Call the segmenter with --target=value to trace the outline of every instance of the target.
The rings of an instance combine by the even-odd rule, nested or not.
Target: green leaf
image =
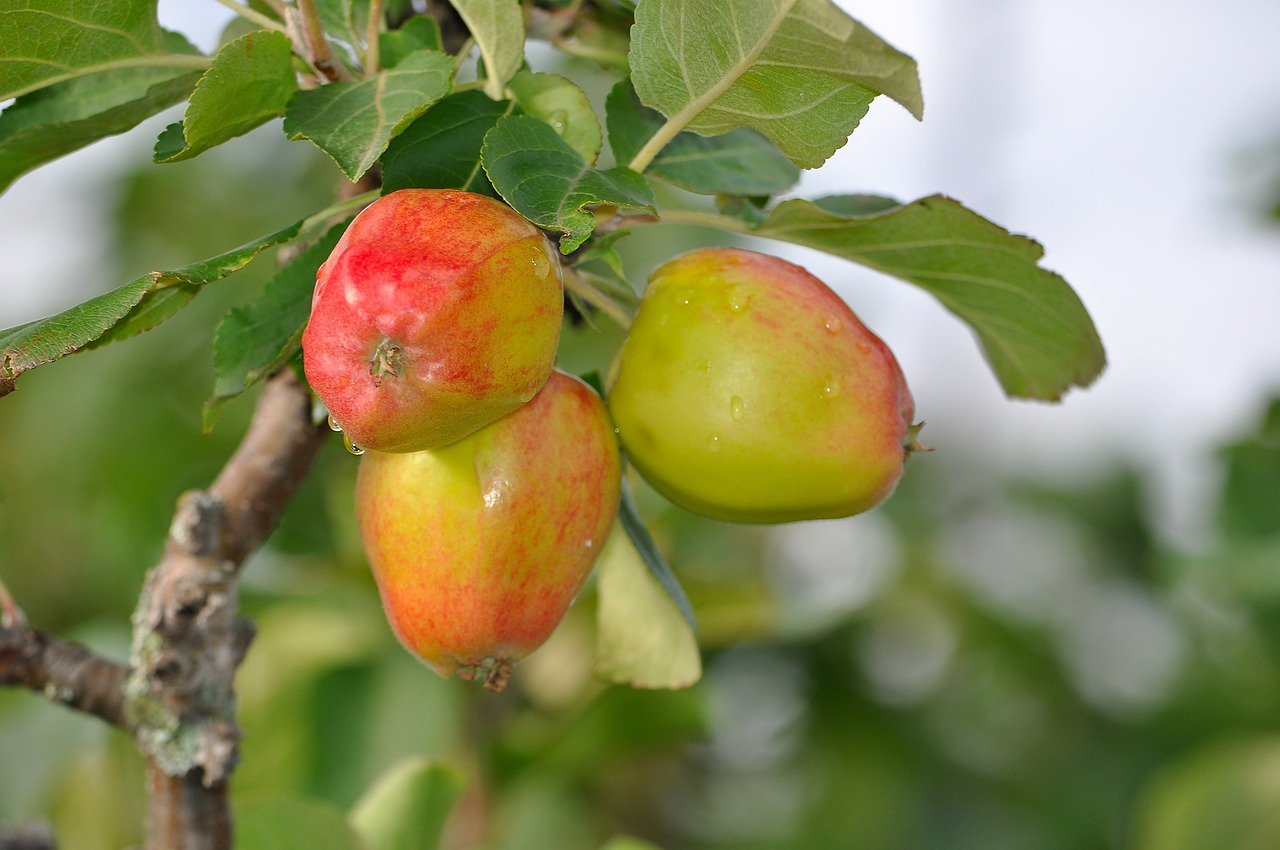
[[[154,158],[158,164],[188,159],[246,132],[283,113],[297,86],[292,65],[292,47],[288,36],[280,32],[260,30],[251,32],[222,47],[192,93],[183,121],[166,129],[157,143]]]
[[[206,431],[212,429],[222,405],[280,369],[300,351],[300,340],[310,314],[311,298],[318,269],[333,250],[349,223],[348,220],[333,227],[321,238],[276,272],[265,284],[257,301],[229,312],[219,324],[214,341],[214,360],[215,376],[214,395],[204,404],[203,425]]]
[[[80,0],[43,0],[39,3],[6,3],[0,13],[0,102],[44,87],[96,73],[131,68],[167,69],[176,72],[207,68],[208,58],[183,51],[174,52],[156,18],[156,0],[113,0],[109,2],[84,2]]]
[[[295,798],[262,800],[246,807],[237,819],[235,850],[365,850],[360,839],[340,809],[330,804]]]
[[[518,0],[453,0],[452,4],[462,18],[479,48],[483,59],[486,76],[484,91],[493,100],[502,99],[506,85],[521,67],[524,57],[525,32],[522,7]]]
[[[396,66],[365,80],[332,84],[297,93],[289,104],[284,123],[285,132],[293,139],[308,138],[329,155],[352,181],[358,180],[379,158],[392,138],[448,93],[453,72],[453,59],[442,52],[422,50],[407,56]]]
[[[923,109],[916,64],[827,0],[707,0],[695,4],[678,0],[648,0],[637,7],[630,57],[633,82],[642,102],[666,115],[668,122],[632,164],[639,169],[678,132],[686,129],[705,135],[717,135],[741,126],[753,127],[774,142],[798,167],[816,168],[844,144],[877,94],[887,94],[919,118]]]
[[[656,544],[639,514],[628,484],[624,477],[622,488],[619,515],[619,522],[647,567],[673,601],[695,634],[697,627],[693,608],[677,578]]]
[[[502,118],[486,136],[482,154],[484,168],[495,188],[505,201],[540,227],[563,232],[559,248],[564,255],[570,253],[585,241],[595,229],[596,219],[587,207],[607,205],[655,211],[652,190],[642,176],[626,168],[595,170],[546,123],[534,117],[520,115]]]
[[[348,819],[368,850],[432,850],[438,846],[443,827],[451,809],[465,786],[465,777],[459,769],[418,757],[411,757],[397,764],[376,781],[353,807]]]
[[[363,43],[363,38],[366,33],[370,7],[367,0],[314,0],[324,31],[329,35],[339,40],[354,50],[359,50]]]
[[[443,99],[392,140],[382,158],[384,193],[407,187],[431,188],[456,188],[498,197],[482,167],[480,154],[485,135],[501,117],[513,113],[515,102],[490,100],[483,92],[473,90],[451,95]]]
[[[585,92],[569,80],[556,74],[531,72],[522,69],[510,82],[509,88],[524,113],[540,118],[553,127],[570,146],[579,153],[588,164],[594,165],[602,148],[603,140],[599,122],[590,101]]]
[[[427,15],[416,15],[407,20],[399,29],[382,32],[379,36],[379,52],[381,64],[385,68],[392,68],[410,54],[422,49],[444,51],[439,25],[434,17]]]
[[[742,127],[719,136],[705,137],[686,132],[678,134],[655,157],[646,173],[696,193],[752,196],[777,194],[791,188],[799,180],[800,172],[774,144],[750,128]],[[616,161],[628,162],[638,153],[644,140],[650,138],[664,124],[661,114],[642,105],[627,80],[614,85],[606,101],[607,124],[610,142]]]
[[[127,131],[146,119],[185,99],[199,78],[199,70],[159,67],[136,67],[72,79],[23,95],[0,114],[0,191],[4,190],[23,173],[105,137]],[[195,54],[195,50],[179,35],[170,33],[165,35],[170,49]]]
[[[52,362],[87,346],[125,338],[157,325],[191,300],[200,286],[221,279],[242,268],[264,250],[292,239],[301,231],[303,221],[233,250],[178,270],[153,272],[73,307],[54,316],[0,331],[0,352],[4,353],[0,366],[0,390],[11,391],[18,376],[32,368]]]
[[[597,612],[597,674],[609,681],[634,687],[676,689],[690,686],[701,677],[701,661],[696,639],[688,620],[651,571],[625,532],[615,528],[607,542],[597,566],[597,589],[599,601]]]
[[[1056,401],[1073,386],[1088,386],[1105,367],[1105,352],[1092,321],[1076,293],[1060,276],[1037,266],[1044,250],[1034,240],[1012,234],[947,197],[933,196],[870,214],[843,214],[834,210],[878,205],[859,195],[853,199],[789,200],[775,207],[759,227],[748,232],[821,250],[916,284],[932,294],[975,331],[987,359],[1007,394],[1017,397]]]

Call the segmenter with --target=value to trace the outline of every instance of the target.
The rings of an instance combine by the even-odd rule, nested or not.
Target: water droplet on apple
[[[366,450],[353,442],[349,435],[344,433],[343,437],[344,445],[349,452],[354,455],[363,455]]]
[[[693,289],[681,289],[675,296],[677,303],[684,305],[690,305],[694,299],[695,293]]]
[[[840,394],[842,387],[842,377],[838,374],[833,373],[825,376],[823,392],[824,398],[834,398]]]
[[[341,433],[343,431],[342,427],[336,421],[331,413],[328,417],[328,426],[332,431]]]
[[[538,387],[534,387],[523,390],[518,396],[521,403],[527,403],[535,397],[538,391]]]
[[[709,438],[708,445],[709,450],[714,453],[721,450],[720,436],[714,432]]]
[[[731,398],[730,405],[730,410],[731,416],[734,421],[741,421],[745,415],[745,401],[740,397],[735,395]]]
[[[709,372],[711,368],[711,364],[709,360],[704,359],[695,361],[694,366],[698,371]]]
[[[753,294],[749,287],[738,285],[728,287],[727,293],[730,309],[736,313],[741,312],[746,309],[751,299]]]
[[[585,548],[590,549],[594,547],[594,541],[589,538],[585,542]]]
[[[837,316],[831,315],[824,318],[824,327],[828,333],[835,335],[840,334],[843,329],[843,322]]]
[[[550,273],[551,269],[551,264],[549,258],[541,252],[531,260],[535,274],[540,280],[545,280]]]

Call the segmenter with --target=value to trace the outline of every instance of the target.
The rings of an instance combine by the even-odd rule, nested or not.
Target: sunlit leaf
[[[808,169],[819,166],[847,140],[877,94],[887,94],[919,117],[924,109],[914,60],[890,46],[828,0],[707,0],[693,4],[682,0],[650,0],[637,6],[630,56],[632,79],[642,102],[668,117],[667,139],[685,129],[709,136],[743,126],[753,127],[774,142],[795,164]]]
[[[297,93],[289,104],[284,123],[285,132],[293,139],[308,138],[329,155],[350,179],[355,181],[377,162],[391,139],[448,92],[453,71],[453,59],[443,52],[420,50],[406,57],[394,67],[362,81],[330,84]]]
[[[22,96],[0,113],[0,192],[25,172],[105,137],[127,131],[146,119],[185,99],[199,78],[201,71],[183,68],[141,66],[126,68],[66,80]],[[196,55],[196,51],[179,34],[165,33],[169,50]]]
[[[366,850],[434,850],[438,845],[447,817],[465,785],[465,778],[458,768],[419,757],[411,757],[397,764],[377,780],[353,807],[348,820],[363,840]]]
[[[565,233],[559,242],[562,253],[570,253],[590,236],[597,223],[589,208],[606,205],[654,210],[654,202],[651,189],[643,177],[627,168],[594,169],[545,122],[531,116],[519,115],[502,118],[487,135],[482,153],[484,168],[495,188],[506,202],[541,227]]]
[[[599,600],[597,612],[597,674],[610,681],[642,688],[684,688],[696,682],[701,677],[701,661],[697,642],[688,620],[648,567],[625,531],[615,528],[606,544],[597,567],[597,591]]]
[[[486,76],[485,93],[495,100],[502,98],[505,86],[520,68],[524,58],[525,33],[522,8],[519,0],[453,0],[452,4],[462,17],[481,52]]]
[[[1105,367],[1105,352],[1092,320],[1074,290],[1058,275],[1037,265],[1044,251],[1034,240],[1012,234],[949,198],[936,195],[903,205],[886,206],[885,200],[855,196],[784,202],[771,211],[760,226],[747,232],[822,250],[910,282],[926,290],[973,329],[990,364],[1006,393],[1015,397],[1056,400],[1073,387],[1088,386]]]
[[[200,79],[191,95],[183,121],[166,129],[157,143],[154,157],[156,162],[170,162],[187,159],[248,131],[282,114],[297,88],[292,62],[292,49],[289,37],[280,32],[258,30],[247,34],[224,46],[216,55],[210,68]]]
[[[752,196],[777,194],[790,188],[799,180],[800,171],[774,144],[754,130],[743,127],[718,136],[707,137],[688,132],[680,133],[660,151],[646,172],[696,193]],[[642,144],[664,123],[661,114],[641,104],[629,84],[624,80],[613,87],[606,101],[607,121],[610,142],[616,161],[628,162],[638,153]]]
[[[181,71],[207,68],[208,58],[184,51],[174,52],[156,17],[157,0],[113,0],[109,2],[84,2],[80,0],[45,0],[39,3],[5,3],[0,9],[0,102],[54,84],[101,72],[143,67]]]

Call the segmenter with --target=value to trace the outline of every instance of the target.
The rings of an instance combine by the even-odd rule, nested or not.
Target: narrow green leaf
[[[848,139],[877,94],[887,94],[920,118],[923,108],[915,60],[893,48],[827,0],[707,0],[695,4],[677,0],[649,0],[637,6],[630,56],[633,82],[642,102],[664,114],[669,121],[632,165],[640,169],[681,129],[714,136],[741,126],[753,127],[774,142],[797,166],[817,168]]]
[[[752,196],[776,194],[790,189],[799,180],[800,171],[774,144],[754,130],[742,127],[719,136],[706,137],[687,132],[680,133],[657,154],[646,172],[695,193]],[[661,114],[641,104],[630,84],[623,80],[614,86],[606,101],[607,124],[610,142],[616,161],[628,162],[636,156],[645,140],[651,137],[665,123]]]
[[[99,72],[142,67],[175,71],[188,71],[207,67],[208,58],[183,51],[173,52],[156,16],[157,0],[114,0],[110,2],[84,2],[80,0],[43,0],[39,3],[6,3],[0,11],[0,102],[41,88]]]
[[[462,17],[481,52],[486,76],[484,92],[495,100],[502,99],[506,86],[523,64],[525,36],[523,13],[519,0],[453,0],[452,4]]]
[[[166,129],[157,144],[154,157],[156,162],[170,162],[188,159],[250,130],[283,113],[297,86],[292,65],[292,47],[288,36],[281,32],[258,30],[244,35],[221,48],[216,55],[210,68],[199,80],[191,97],[182,123]]]
[[[1073,386],[1086,387],[1099,375],[1106,363],[1102,343],[1089,315],[1076,293],[1060,276],[1037,266],[1044,250],[1034,240],[1012,234],[947,197],[933,196],[884,210],[882,199],[857,198],[787,201],[774,208],[753,234],[815,248],[916,284],[932,294],[974,330],[990,364],[1008,395],[1055,401]],[[832,210],[879,209],[878,213],[848,214]]]
[[[616,528],[610,535],[597,566],[597,590],[599,601],[597,612],[597,674],[609,681],[634,687],[676,689],[690,686],[701,677],[701,660],[696,638],[685,615],[649,569],[626,532]]]
[[[588,208],[603,205],[655,210],[651,188],[642,176],[626,168],[595,170],[546,123],[532,116],[519,115],[502,118],[486,136],[482,154],[484,168],[495,188],[505,201],[529,219],[545,229],[561,231],[560,251],[569,254],[590,236],[596,225],[595,218]]]
[[[639,514],[627,482],[624,477],[619,512],[619,522],[647,567],[673,601],[692,630],[696,633],[697,625],[692,606],[677,578],[656,544]]]
[[[589,164],[594,165],[602,148],[603,141],[601,129],[593,107],[585,92],[569,80],[559,75],[521,70],[510,81],[509,88],[524,113],[540,118],[550,125]]]
[[[297,798],[284,798],[259,801],[246,807],[237,819],[235,850],[366,850],[354,829],[350,826],[341,810],[331,804]]]
[[[214,341],[214,359],[215,377],[214,394],[204,405],[202,418],[205,431],[212,428],[223,405],[280,369],[300,351],[300,339],[310,314],[311,298],[318,269],[333,250],[348,225],[349,220],[334,226],[321,238],[280,269],[266,282],[257,301],[229,312],[219,324]]]
[[[125,338],[155,326],[189,302],[200,286],[221,279],[242,268],[264,250],[292,239],[300,232],[303,221],[233,250],[178,270],[153,272],[50,317],[0,331],[0,377],[6,379],[10,390],[17,377],[28,370],[54,361],[94,343],[100,344]]]
[[[4,190],[23,173],[105,137],[127,131],[146,119],[183,100],[189,95],[200,74],[198,70],[163,67],[133,67],[71,79],[24,95],[0,113],[0,191]],[[168,32],[165,42],[170,50],[196,55],[196,50],[179,35]]]
[[[458,768],[419,757],[411,757],[400,762],[389,770],[370,787],[352,809],[348,819],[356,833],[363,839],[365,850],[433,850],[438,847],[445,822],[454,804],[465,786],[465,776]]]
[[[498,197],[482,167],[480,154],[485,135],[501,117],[512,113],[516,108],[514,102],[490,100],[483,92],[472,90],[448,96],[433,106],[392,141],[382,157],[383,192],[404,188],[456,188]]]
[[[428,50],[443,51],[443,45],[439,25],[435,18],[429,15],[416,15],[407,20],[400,28],[384,32],[379,35],[379,54],[383,68],[394,67],[407,56],[419,50]]]
[[[358,180],[378,159],[394,137],[449,91],[453,70],[453,59],[440,51],[421,50],[406,57],[395,67],[358,82],[336,83],[297,93],[289,104],[284,123],[285,132],[293,139],[308,138],[329,155],[352,181]]]

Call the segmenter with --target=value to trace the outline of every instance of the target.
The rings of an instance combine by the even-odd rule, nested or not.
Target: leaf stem
[[[351,76],[341,62],[335,60],[323,30],[323,26],[314,0],[298,0],[298,9],[302,34],[310,63],[321,76],[331,82],[347,81]]]
[[[233,11],[238,15],[262,28],[286,33],[286,28],[283,24],[268,17],[246,5],[230,0],[214,0],[219,4]]]
[[[624,330],[628,328],[631,322],[631,317],[625,309],[614,300],[589,283],[572,267],[564,267],[564,286],[567,291],[581,298],[586,302],[600,310]]]
[[[382,29],[383,9],[383,0],[370,0],[369,15],[366,32],[366,49],[364,67],[366,78],[378,73],[380,69],[380,52],[379,35]]]
[[[344,213],[367,205],[377,199],[380,194],[380,190],[375,189],[336,203],[305,218],[299,230],[299,235],[311,229],[325,224],[332,219]]]

